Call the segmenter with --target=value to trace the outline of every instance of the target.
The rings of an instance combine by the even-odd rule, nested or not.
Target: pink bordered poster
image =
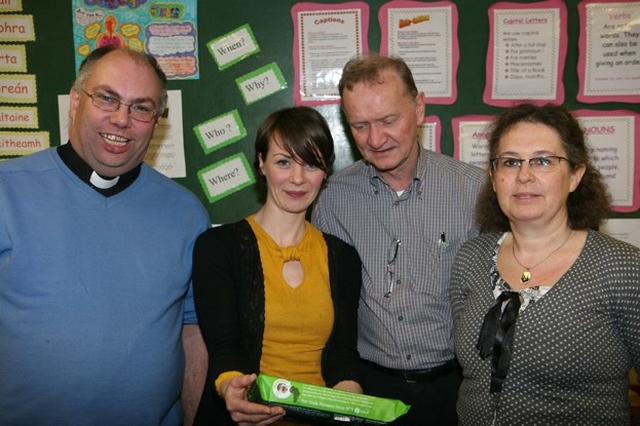
[[[459,60],[459,51],[457,34],[458,14],[455,4],[448,1],[434,2],[429,3],[405,0],[397,0],[386,3],[380,8],[378,16],[381,29],[381,39],[380,54],[385,55],[395,55],[403,58],[411,70],[419,90],[425,94],[428,104],[453,104],[457,97],[456,77]]]
[[[501,2],[492,5],[488,11],[490,26],[489,43],[486,64],[486,82],[483,100],[488,105],[507,107],[525,101],[537,104],[553,103],[560,104],[564,101],[564,86],[562,81],[567,47],[567,12],[565,2],[558,0],[551,0],[542,2],[523,4]]]
[[[294,102],[298,105],[316,105],[339,102],[338,84],[345,64],[350,58],[368,51],[367,38],[369,19],[369,6],[363,2],[350,2],[330,5],[304,2],[295,4],[291,10],[294,27],[293,60],[295,71]]]
[[[440,153],[441,151],[441,123],[439,117],[434,115],[431,115],[424,117],[422,124],[419,126],[418,133],[419,142],[423,148]]]
[[[613,199],[612,210],[619,212],[631,212],[640,209],[640,159],[638,155],[640,151],[640,114],[626,110],[601,111],[587,110],[578,110],[572,112],[578,119],[585,132],[586,140],[592,149],[593,158],[597,169],[599,170],[608,186]]]
[[[578,4],[580,26],[578,72],[579,82],[578,101],[585,103],[613,102],[640,103],[640,2],[601,0],[599,1],[583,1]]]
[[[454,142],[454,153],[453,158],[479,167],[486,168],[489,163],[489,157],[488,142],[490,135],[490,127],[496,117],[489,115],[466,115],[468,116],[453,117],[451,123]]]

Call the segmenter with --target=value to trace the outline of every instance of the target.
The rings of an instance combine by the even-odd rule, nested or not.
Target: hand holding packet
[[[409,406],[398,400],[371,396],[338,390],[296,381],[260,374],[250,388],[248,392],[248,399],[253,402],[269,405],[276,405],[284,407],[287,413],[285,419],[301,421],[314,424],[382,425],[388,424],[409,411]]]

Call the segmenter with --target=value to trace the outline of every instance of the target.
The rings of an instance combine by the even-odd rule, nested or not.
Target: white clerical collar
[[[120,176],[110,179],[105,179],[100,176],[94,171],[93,171],[90,177],[90,183],[96,187],[103,190],[113,188],[118,182]]]

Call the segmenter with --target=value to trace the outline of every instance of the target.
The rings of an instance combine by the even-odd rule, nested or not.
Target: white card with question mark
[[[245,24],[235,30],[207,43],[207,47],[209,51],[218,65],[219,69],[223,70],[230,67],[245,58],[260,51],[260,49],[249,25]]]
[[[199,171],[198,176],[205,194],[211,204],[229,195],[255,183],[255,178],[251,170],[251,166],[246,157],[243,153],[238,153],[216,163]]]
[[[231,111],[211,119],[203,123],[196,125],[193,129],[200,143],[206,154],[208,154],[220,148],[228,145],[246,136],[247,132],[240,117],[238,110]]]
[[[274,62],[236,79],[236,83],[244,99],[246,104],[251,104],[287,87],[286,82],[277,64]]]

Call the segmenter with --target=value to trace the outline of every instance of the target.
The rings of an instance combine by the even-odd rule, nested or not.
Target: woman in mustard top
[[[207,230],[198,239],[194,247],[193,284],[196,308],[202,333],[209,353],[209,368],[207,384],[196,418],[196,424],[218,425],[235,424],[272,424],[283,418],[285,409],[248,402],[245,392],[259,373],[360,393],[356,319],[361,281],[361,265],[356,250],[335,237],[322,233],[306,220],[307,210],[317,196],[335,159],[332,137],[326,121],[316,110],[306,107],[292,107],[273,112],[261,125],[256,136],[254,165],[257,177],[266,182],[266,201],[259,211],[243,220]]]

